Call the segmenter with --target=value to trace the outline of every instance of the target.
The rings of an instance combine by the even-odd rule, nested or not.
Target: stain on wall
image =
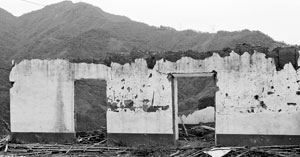
[[[64,114],[63,110],[64,112],[63,92],[62,94],[62,82],[61,77],[58,77],[57,84],[56,102],[56,117],[57,115],[56,119],[56,123],[54,124],[56,124],[55,128],[57,128],[59,132],[64,132],[62,131],[66,130],[65,123]]]

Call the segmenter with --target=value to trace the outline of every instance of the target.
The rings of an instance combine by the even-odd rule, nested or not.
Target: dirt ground
[[[197,126],[190,127],[186,126],[187,127],[180,126],[179,131],[180,135],[178,140],[176,146],[160,146],[156,145],[148,146],[142,145],[134,147],[118,144],[108,144],[107,142],[105,130],[89,132],[82,132],[77,134],[77,144],[40,144],[36,143],[30,144],[13,143],[9,140],[10,136],[4,136],[0,138],[0,156],[101,156],[108,157],[112,156],[123,157],[159,157],[163,156],[180,157],[212,157],[207,153],[214,151],[220,151],[224,150],[228,152],[223,154],[223,157],[266,157],[270,156],[281,157],[285,156],[292,157],[296,157],[300,156],[300,146],[276,146],[254,147],[215,147],[214,140],[215,142],[214,123],[208,124],[201,124]]]

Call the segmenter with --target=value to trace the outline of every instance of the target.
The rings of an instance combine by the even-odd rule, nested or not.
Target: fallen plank
[[[6,136],[0,140],[0,143],[7,142],[10,140],[10,135],[8,135]]]
[[[49,155],[53,153],[51,152],[33,152],[31,153],[20,153],[16,155],[21,156],[25,156],[38,155],[45,155],[49,154]]]
[[[186,136],[189,136],[188,132],[185,126],[182,116],[180,116],[182,123],[182,125],[184,129]]]
[[[24,152],[22,153],[28,152],[28,150],[20,149],[8,149],[7,152],[14,152],[12,153]]]
[[[170,154],[170,157],[172,157],[178,155],[180,152],[180,150],[178,150],[174,153]]]
[[[243,152],[240,154],[235,157],[241,157],[245,155],[245,154],[249,152],[250,151],[247,151]]]
[[[199,126],[205,129],[215,131],[215,128],[203,125]]]
[[[300,148],[300,145],[272,145],[268,146],[259,146],[255,148]]]
[[[66,154],[68,154],[71,150],[73,146],[72,146],[67,150]]]

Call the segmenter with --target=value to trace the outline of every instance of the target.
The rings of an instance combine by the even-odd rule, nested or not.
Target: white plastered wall
[[[10,75],[10,81],[14,82],[13,86],[10,90],[10,104],[11,126],[11,132],[50,132],[48,133],[62,132],[67,133],[74,132],[74,88],[72,68],[68,61],[61,60],[45,61],[39,60],[24,60],[13,68]]]
[[[25,60],[16,65],[12,70],[10,77],[10,81],[15,82],[10,91],[11,97],[11,132],[75,132],[74,128],[74,81],[82,79],[101,79],[107,81],[107,95],[109,103],[117,103],[119,112],[107,111],[107,126],[108,133],[146,133],[173,134],[171,95],[171,90],[169,81],[166,74],[162,74],[148,69],[146,61],[142,59],[137,59],[135,63],[122,65],[116,63],[112,63],[111,68],[101,64],[75,63],[70,63],[64,60]],[[141,108],[145,99],[149,100],[147,105],[162,106],[170,105],[167,110],[159,110],[156,112],[144,112]],[[120,106],[126,100],[133,100],[136,111],[123,110]]]
[[[300,135],[300,115],[299,111],[300,101],[300,96],[295,93],[299,90],[299,71],[296,71],[291,64],[286,64],[282,70],[276,71],[274,59],[265,57],[265,54],[255,52],[253,55],[245,53],[241,56],[233,52],[228,56],[223,58],[216,54],[203,60],[196,60],[186,57],[179,60],[176,63],[159,61],[155,66],[156,70],[166,73],[193,73],[210,72],[214,70],[217,72],[217,85],[219,90],[216,94],[216,134],[246,134],[279,135]],[[296,105],[288,105],[288,103],[296,103]],[[254,99],[257,94],[258,99]]]
[[[299,71],[295,70],[291,64],[286,64],[282,70],[276,71],[274,60],[270,58],[266,59],[265,54],[255,52],[252,56],[246,52],[241,56],[233,52],[229,56],[220,57],[217,53],[203,60],[196,60],[185,56],[176,62],[159,60],[153,69],[148,69],[146,61],[138,58],[134,63],[122,65],[115,63],[110,67],[101,64],[71,63],[63,60],[43,61],[39,60],[23,61],[14,67],[9,78],[15,83],[11,89],[11,122],[12,132],[74,132],[74,80],[81,79],[105,79],[107,83],[107,95],[109,103],[116,103],[119,107],[118,112],[112,111],[107,111],[108,133],[159,133],[168,134],[173,133],[172,127],[172,95],[171,84],[167,77],[167,73],[196,73],[216,71],[219,90],[216,94],[216,134],[251,134],[300,135],[300,118],[299,114],[300,96],[295,94],[299,89]],[[150,104],[156,106],[165,106],[169,105],[169,109],[152,112],[145,112],[140,109],[144,99],[148,99]],[[137,111],[126,111],[120,107],[125,100],[132,100]]]

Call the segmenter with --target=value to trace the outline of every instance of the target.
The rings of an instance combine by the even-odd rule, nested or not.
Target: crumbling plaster
[[[172,120],[171,107],[165,104],[171,104],[171,99],[170,94],[171,92],[169,80],[166,79],[166,75],[159,74],[148,69],[146,62],[142,59],[137,59],[135,63],[122,65],[114,63],[109,67],[99,64],[73,63],[59,59],[50,61],[34,59],[35,60],[24,60],[13,68],[10,77],[10,81],[15,82],[11,90],[11,118],[12,132],[74,132],[74,80],[85,79],[103,79],[107,81],[107,91],[108,103],[117,108],[113,112],[110,108],[107,112],[108,126],[108,132],[115,133],[120,133],[124,132],[133,133],[167,133],[172,134]],[[157,112],[146,112],[142,109],[143,104],[149,106],[168,106],[163,109],[159,108]],[[133,101],[134,112],[124,106],[127,99]],[[140,125],[131,120],[140,120]],[[169,89],[168,93],[163,91]],[[145,125],[144,129],[141,125]]]
[[[255,52],[251,55],[247,52],[241,55],[231,52],[229,56],[222,57],[215,53],[210,57],[200,60],[184,57],[174,63],[163,59],[157,61],[153,69],[147,69],[147,62],[143,59],[136,59],[134,63],[121,65],[113,62],[110,67],[101,64],[71,63],[65,60],[25,60],[16,65],[12,70],[10,80],[15,83],[11,89],[11,132],[74,132],[74,80],[83,79],[103,79],[107,81],[107,94],[109,106],[107,113],[107,133],[158,133],[173,134],[172,115],[172,95],[171,82],[166,76],[170,73],[186,73],[217,72],[217,85],[219,89],[216,94],[216,134],[259,134],[300,135],[300,118],[299,109],[300,97],[297,93],[300,87],[298,83],[300,73],[290,64],[286,64],[282,70],[276,71],[275,63],[273,58],[266,58],[264,53]],[[146,112],[144,106],[161,106],[153,111]],[[132,101],[132,105],[128,105],[128,100]]]

